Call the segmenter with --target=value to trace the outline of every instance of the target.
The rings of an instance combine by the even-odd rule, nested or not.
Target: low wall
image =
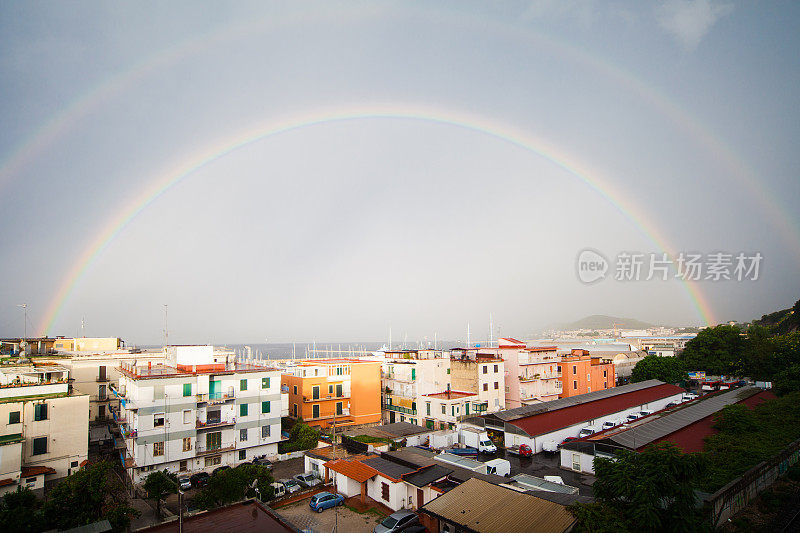
[[[800,462],[800,438],[792,443],[779,454],[770,460],[759,464],[755,466],[714,493],[704,499],[706,503],[710,508],[712,520],[716,527],[748,505],[761,492],[771,486],[778,477],[783,474],[793,465]]]

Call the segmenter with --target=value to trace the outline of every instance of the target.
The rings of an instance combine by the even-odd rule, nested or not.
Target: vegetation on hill
[[[551,329],[564,330],[569,330],[588,329],[592,330],[605,329],[613,329],[615,324],[618,329],[646,329],[654,326],[653,325],[635,319],[609,316],[605,315],[591,315],[571,323],[553,325]]]
[[[800,331],[800,299],[791,308],[763,315],[760,320],[754,320],[751,324],[768,328],[773,334],[786,334]]]

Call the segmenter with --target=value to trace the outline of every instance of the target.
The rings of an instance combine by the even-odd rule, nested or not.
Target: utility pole
[[[337,456],[336,453],[336,416],[337,412],[336,407],[334,407],[333,430],[332,440],[333,442],[333,458],[335,461]],[[334,533],[338,533],[338,505],[334,507],[335,511],[335,522]],[[334,472],[334,494],[338,494],[337,487],[336,476],[336,472]]]

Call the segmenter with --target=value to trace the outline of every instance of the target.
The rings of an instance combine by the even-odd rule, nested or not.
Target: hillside
[[[612,329],[615,323],[618,329],[644,329],[653,327],[653,325],[635,319],[609,316],[605,315],[592,315],[583,318],[571,323],[565,323],[552,325],[549,329],[562,330],[570,330],[587,329],[591,330],[606,329]]]
[[[763,315],[761,319],[753,320],[752,324],[768,328],[774,334],[785,334],[800,331],[800,300],[798,300],[792,308],[786,309]]]

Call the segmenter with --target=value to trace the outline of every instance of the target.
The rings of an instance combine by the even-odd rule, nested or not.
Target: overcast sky
[[[551,323],[597,314],[633,317],[658,324],[697,325],[704,319],[680,281],[620,282],[611,278],[586,286],[576,276],[576,256],[588,247],[613,260],[621,252],[700,252],[760,252],[764,257],[758,281],[701,281],[695,286],[717,320],[746,320],[793,304],[800,296],[799,136],[800,132],[800,3],[715,1],[611,2],[548,0],[529,2],[280,2],[135,2],[3,2],[0,6],[0,249],[0,336],[23,334],[22,302],[28,304],[30,332],[40,333],[58,308],[49,335],[76,335],[84,316],[86,336],[118,336],[138,344],[160,343],[168,303],[171,342],[203,343],[382,340],[391,326],[396,338],[463,338],[469,322],[475,337],[485,335],[490,312],[501,334],[524,337]],[[177,168],[197,168],[138,211],[136,203]],[[254,133],[301,123],[316,123],[260,139],[220,156],[224,148]],[[117,219],[137,212],[96,255],[92,248]],[[660,242],[653,242],[626,212],[632,212]],[[579,170],[593,188],[552,159]],[[364,116],[348,120],[322,120],[355,112]]]

